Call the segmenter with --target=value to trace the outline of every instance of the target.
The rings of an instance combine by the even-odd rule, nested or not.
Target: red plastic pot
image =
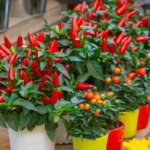
[[[121,121],[117,121],[120,123],[121,127],[120,128],[108,130],[109,131],[111,132],[108,137],[107,150],[121,150],[123,138],[124,130],[124,123],[121,122]]]
[[[145,129],[147,127],[149,118],[150,106],[150,104],[146,104],[148,105],[142,106],[140,108],[138,122],[137,130]]]

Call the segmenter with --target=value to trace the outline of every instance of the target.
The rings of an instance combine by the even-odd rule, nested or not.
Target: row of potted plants
[[[61,14],[66,14],[66,18],[60,22],[58,26],[48,26],[46,20],[44,27],[47,31],[34,35],[28,34],[28,39],[24,39],[19,35],[16,46],[12,46],[7,37],[4,37],[5,45],[0,44],[0,55],[1,59],[0,70],[0,116],[0,124],[3,128],[8,126],[10,136],[16,137],[16,139],[10,137],[11,149],[16,150],[24,148],[29,150],[36,148],[48,150],[49,149],[53,150],[55,147],[55,131],[58,125],[59,118],[62,120],[66,128],[68,136],[72,136],[73,145],[75,150],[85,149],[89,149],[120,150],[123,138],[131,138],[135,136],[137,128],[142,129],[147,127],[149,115],[149,103],[150,99],[149,86],[149,61],[150,57],[149,46],[149,15],[145,16],[143,9],[141,8],[142,4],[133,3],[131,5],[128,0],[114,2],[110,0],[108,4],[103,4],[101,0],[95,0],[93,4],[89,6],[84,2],[68,12],[64,11]],[[67,114],[72,118],[68,120],[64,119]],[[32,144],[26,144],[25,139],[29,134],[28,143]],[[40,135],[33,141],[35,134]],[[47,142],[49,137],[52,142]],[[34,142],[36,142],[35,147],[32,147]]]

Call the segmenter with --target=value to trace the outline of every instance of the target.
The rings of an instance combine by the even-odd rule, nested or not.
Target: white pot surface
[[[25,128],[23,131],[19,131],[17,132],[13,130],[9,127],[8,128],[9,137],[10,141],[11,150],[55,150],[55,142],[51,142],[51,141],[47,135],[46,131],[45,130],[45,125],[41,125],[43,126],[37,126],[32,130],[34,131],[30,132]]]

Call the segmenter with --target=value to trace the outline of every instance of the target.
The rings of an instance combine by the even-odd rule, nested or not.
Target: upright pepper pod
[[[115,41],[116,37],[117,36],[114,36],[110,39],[114,41]]]
[[[40,46],[37,41],[37,39],[33,37],[33,34],[32,36],[29,32],[28,35],[28,37],[30,46],[33,47],[37,47],[35,46],[39,47],[40,47]]]
[[[17,40],[17,47],[22,47],[23,45],[23,39],[21,35],[20,34]]]
[[[44,104],[45,105],[49,104],[51,100],[49,100],[51,99],[47,97],[43,97],[42,100]]]
[[[103,36],[103,38],[107,40],[108,38],[109,29],[108,28],[104,31]]]
[[[63,94],[62,91],[59,91],[58,94],[58,99],[61,100]]]
[[[108,50],[107,42],[105,38],[102,38],[102,48],[101,46],[102,52],[107,52]]]
[[[50,44],[50,49],[51,53],[59,52],[58,51],[57,40],[53,40]]]
[[[52,66],[47,73],[46,74],[46,75],[51,76],[53,68]]]
[[[34,74],[37,68],[37,64],[36,61],[33,61],[31,67],[31,72],[34,72]]]
[[[101,20],[105,23],[109,20],[109,18],[111,17],[107,16]]]
[[[48,80],[47,75],[44,75],[43,79],[42,80],[43,85],[47,80]]]
[[[38,77],[42,76],[41,72],[37,69],[36,68],[35,73],[36,77]]]
[[[126,5],[123,5],[116,10],[116,14],[120,16],[121,15],[125,12],[126,8]]]
[[[36,60],[39,61],[41,60],[39,59],[43,56],[38,57],[38,52],[40,51],[36,46]]]
[[[42,31],[39,36],[37,40],[38,41],[42,43],[44,43],[44,32]]]
[[[28,66],[27,61],[28,63],[27,58],[24,58],[22,62],[22,65],[26,66],[27,68]]]
[[[64,22],[62,21],[61,21],[58,26],[60,30],[64,25]]]
[[[94,8],[98,7],[98,0],[94,0],[94,2],[92,6],[92,7],[96,7]]]
[[[11,43],[5,35],[4,38],[5,45],[8,49],[12,47],[12,44]]]
[[[90,10],[87,17],[87,22],[91,22],[92,18],[92,10]]]
[[[110,48],[109,50],[110,54],[114,54],[116,49],[116,43],[114,43]]]
[[[127,19],[127,17],[124,17],[117,25],[117,26],[122,27],[124,26],[125,22]]]
[[[4,45],[0,44],[0,49],[8,56],[12,54],[10,50],[5,47]]]
[[[7,54],[0,49],[0,59],[2,59],[8,56]]]
[[[136,14],[136,10],[133,10],[125,15],[128,17],[126,18],[129,19],[134,15]]]
[[[53,76],[52,82],[54,86],[55,87],[59,86],[59,79],[57,73],[55,72]]]
[[[82,4],[80,11],[82,13],[86,12],[85,11],[86,6],[86,2],[84,1]]]
[[[144,18],[140,19],[140,21],[135,24],[136,27],[140,27],[143,23],[144,19],[142,19]]]
[[[54,89],[54,90],[51,97],[51,102],[52,104],[56,104],[58,100],[58,94],[57,89]]]
[[[119,50],[120,55],[121,54],[125,54],[126,51],[128,46],[128,40],[126,40],[122,45]]]
[[[123,3],[123,5],[128,5],[129,1],[130,0],[124,0]]]
[[[10,58],[8,61],[9,64],[14,64],[16,60],[18,52],[15,52]]]
[[[12,80],[13,81],[14,76],[15,77],[13,65],[11,64],[9,69],[8,76],[8,82],[9,84]]]
[[[26,56],[32,56],[32,50],[30,49],[28,49]],[[27,62],[28,61],[31,59],[27,58]]]
[[[115,42],[117,43],[115,44],[121,44],[122,41],[124,37],[125,33],[125,31],[124,31],[120,33]]]
[[[81,8],[81,4],[77,4],[74,8],[73,11],[79,11]]]
[[[116,4],[118,8],[122,6],[122,1],[120,0],[118,0]]]
[[[40,82],[39,87],[39,91],[45,94],[46,92],[43,90],[44,86],[42,82]]]
[[[80,90],[86,90],[94,88],[94,86],[86,83],[77,83],[76,86],[77,89]]]
[[[132,36],[130,35],[128,39],[128,46],[130,44],[132,40]]]
[[[83,15],[81,15],[77,21],[77,24],[79,28],[83,23]]]
[[[24,80],[24,86],[29,83],[29,80],[25,72],[26,71],[22,71],[22,80]]]

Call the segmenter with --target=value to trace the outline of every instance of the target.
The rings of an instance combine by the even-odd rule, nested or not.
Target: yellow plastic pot
[[[74,150],[105,150],[107,149],[107,145],[108,135],[101,137],[96,139],[95,141],[86,139],[83,139],[83,143],[79,137],[72,137],[73,146]]]
[[[124,130],[124,134],[123,138],[126,139],[134,137],[136,135],[137,127],[139,113],[139,109],[137,109],[134,113],[132,112],[123,112],[124,115],[120,116],[119,115],[119,120],[124,123],[125,127]]]

